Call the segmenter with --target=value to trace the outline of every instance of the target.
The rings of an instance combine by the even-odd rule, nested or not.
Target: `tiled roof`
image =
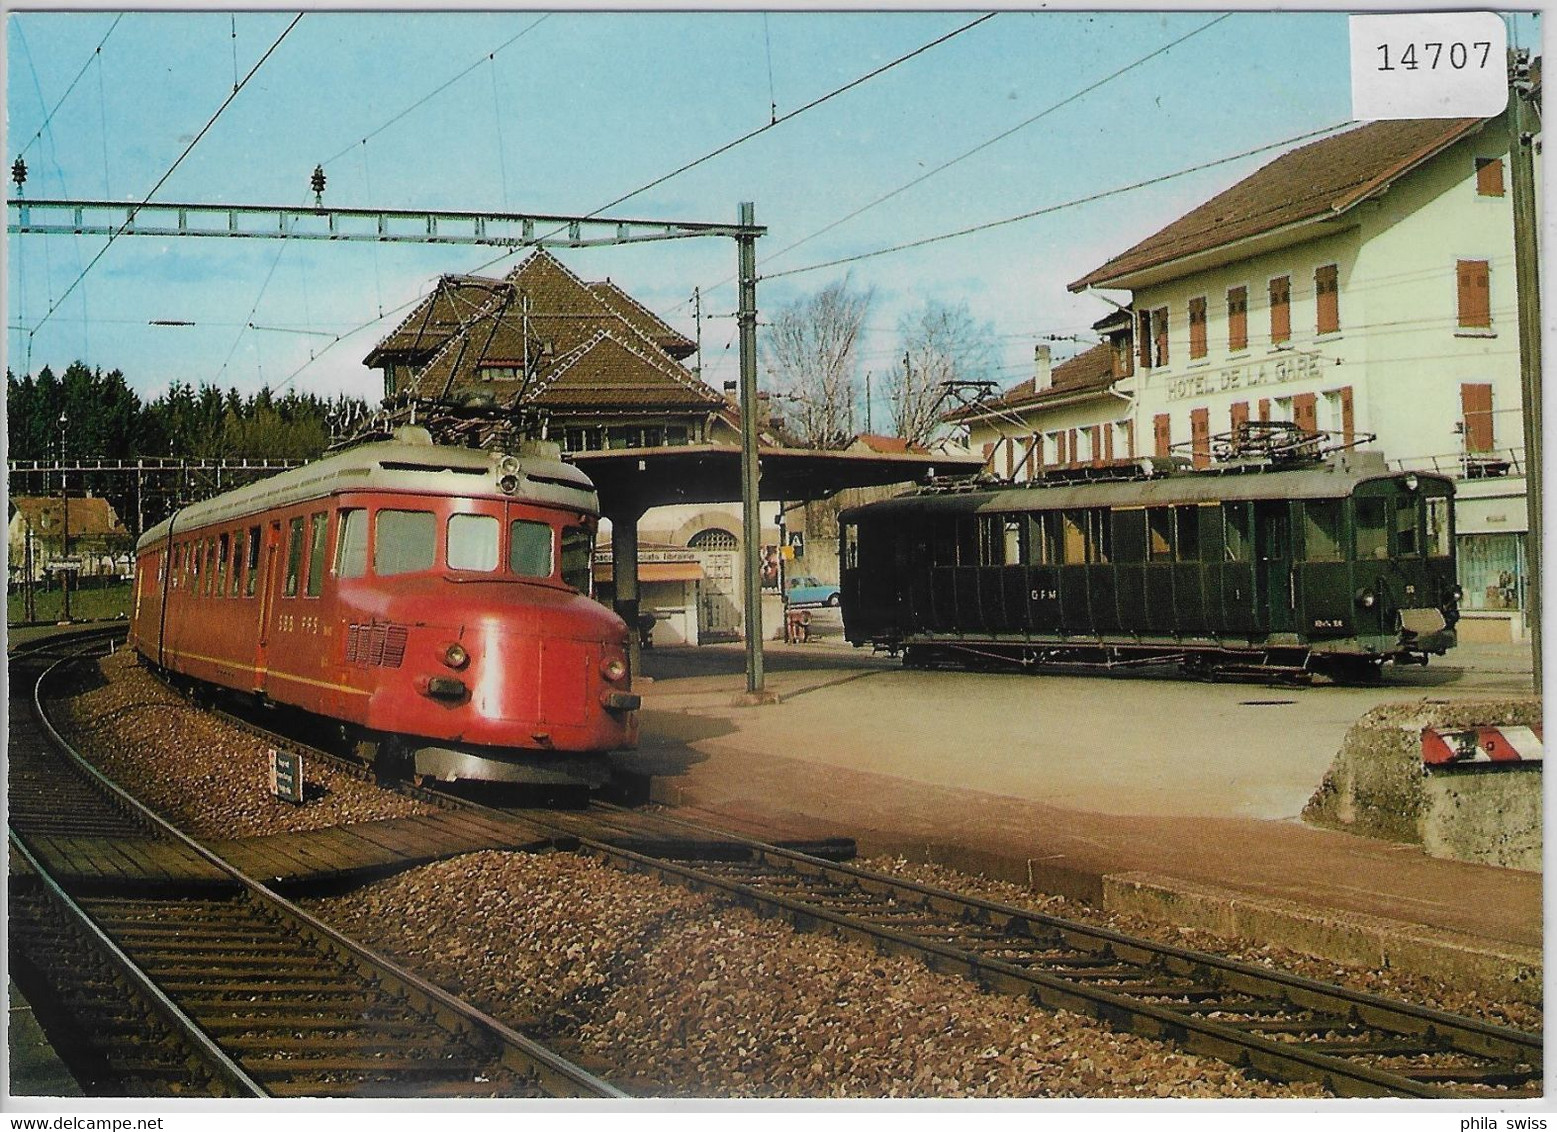
[[[679,361],[689,356],[697,350],[696,343],[683,335],[608,279],[604,281],[588,284],[592,293],[618,315],[670,356]]]
[[[857,434],[846,448],[849,450],[873,452],[879,454],[894,454],[923,453],[928,450],[916,445],[910,445],[907,438],[874,434]]]
[[[505,278],[503,298],[468,322],[462,332],[452,335],[415,377],[410,390],[415,396],[436,398],[462,390],[495,393],[501,401],[559,406],[563,404],[663,407],[674,405],[709,407],[719,405],[723,398],[670,357],[647,331],[661,323],[645,310],[630,319],[616,308],[637,306],[612,285],[588,285],[546,252],[536,252]],[[533,380],[529,385],[484,380],[482,369],[504,365],[524,371],[527,351]]]
[[[507,289],[503,281],[474,276],[449,276],[440,277],[433,292],[422,300],[412,311],[363,361],[366,366],[375,367],[393,355],[403,356],[414,364],[424,360],[473,319],[488,310],[505,296]]]
[[[945,415],[946,421],[960,421],[982,416],[995,409],[1012,409],[1033,406],[1085,391],[1106,389],[1114,383],[1112,347],[1107,342],[1095,346],[1053,367],[1050,386],[1041,391],[1036,390],[1036,378],[1029,378],[1008,389],[998,398],[961,407]]]
[[[1074,292],[1093,286],[1109,286],[1120,277],[1302,222],[1334,217],[1385,188],[1397,178],[1481,127],[1484,119],[1431,119],[1374,122],[1286,153],[1172,223],[1068,286]]]

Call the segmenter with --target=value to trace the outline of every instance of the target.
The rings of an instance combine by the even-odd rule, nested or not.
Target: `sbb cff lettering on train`
[[[591,481],[548,449],[515,455],[433,445],[425,430],[412,428],[180,510],[139,539],[130,642],[147,661],[163,670],[316,715],[354,739],[359,752],[387,774],[567,786],[601,786],[610,775],[606,752],[636,745],[639,699],[631,690],[627,629],[621,619],[588,596],[599,503]]]

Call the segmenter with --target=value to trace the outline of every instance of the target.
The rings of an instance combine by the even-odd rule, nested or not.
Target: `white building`
[[[1133,398],[1129,415],[1142,454],[1189,454],[1201,466],[1210,462],[1214,438],[1245,421],[1284,421],[1383,453],[1393,467],[1439,470],[1460,478],[1456,519],[1464,610],[1463,639],[1517,639],[1523,635],[1524,459],[1507,127],[1501,118],[1375,122],[1288,153],[1074,282],[1073,292],[1093,288],[1128,292],[1134,314],[1134,370],[1112,388]]]

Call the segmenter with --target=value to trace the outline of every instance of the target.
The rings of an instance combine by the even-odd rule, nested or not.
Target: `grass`
[[[83,578],[79,588],[72,588],[70,595],[71,620],[113,619],[122,615],[128,617],[131,608],[132,590],[130,583],[111,578]],[[45,589],[41,583],[34,593],[36,622],[53,623],[64,619],[64,598],[59,588]],[[13,586],[8,594],[7,611],[7,625],[28,624],[25,614],[25,596],[19,586]]]

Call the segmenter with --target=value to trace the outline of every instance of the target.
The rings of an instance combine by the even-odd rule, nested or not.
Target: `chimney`
[[[1034,353],[1034,386],[1035,392],[1043,392],[1052,386],[1051,347],[1046,343],[1035,344]]]
[[[725,381],[723,384],[723,394],[726,401],[732,406],[738,404],[738,393],[737,395],[738,383],[735,381]]]

